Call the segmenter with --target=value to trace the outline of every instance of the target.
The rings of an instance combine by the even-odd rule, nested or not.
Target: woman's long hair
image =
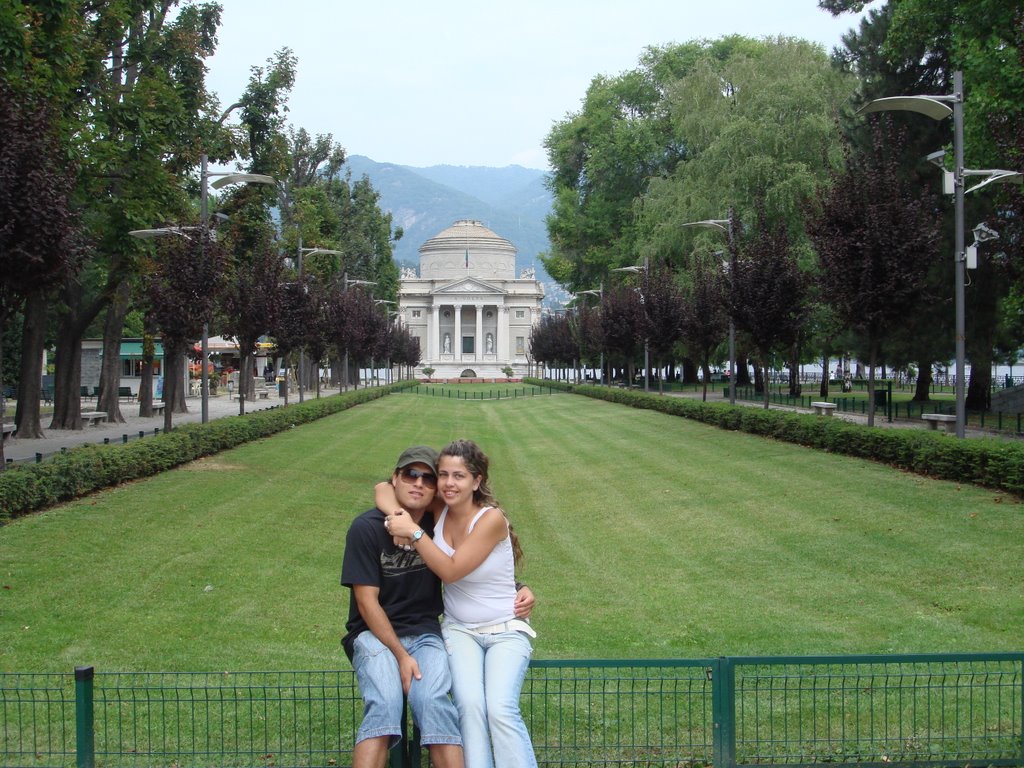
[[[439,454],[438,465],[441,458],[448,456],[462,459],[467,469],[475,479],[479,479],[479,485],[473,494],[474,503],[481,507],[486,506],[500,507],[489,484],[489,459],[475,442],[465,439],[456,439],[443,448]],[[508,520],[509,534],[515,563],[518,567],[523,555],[519,540],[506,513],[506,520]]]

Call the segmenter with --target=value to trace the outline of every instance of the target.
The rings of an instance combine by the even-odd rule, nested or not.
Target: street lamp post
[[[880,111],[910,111],[925,115],[935,120],[942,120],[952,114],[954,133],[954,168],[952,172],[952,192],[954,196],[955,236],[954,256],[955,276],[955,345],[956,367],[955,395],[956,403],[956,436],[964,439],[966,426],[965,299],[964,198],[964,176],[984,176],[988,178],[966,191],[973,191],[993,182],[1008,182],[1020,184],[1024,178],[1020,173],[998,169],[988,170],[969,170],[964,168],[964,131],[963,116],[964,94],[962,71],[954,71],[953,76],[953,93],[946,95],[920,95],[882,98],[868,102],[856,112],[858,116]],[[933,160],[937,153],[928,157]],[[952,103],[952,109],[946,103]]]
[[[722,232],[726,235],[729,248],[730,258],[729,265],[731,277],[735,277],[735,258],[733,245],[734,231],[732,223],[734,210],[730,207],[728,211],[728,218],[724,220],[705,220],[683,224],[684,227],[695,227],[711,229]],[[735,405],[736,399],[736,382],[735,324],[730,310],[729,315],[729,354],[730,364],[729,387],[729,399],[730,405]]]

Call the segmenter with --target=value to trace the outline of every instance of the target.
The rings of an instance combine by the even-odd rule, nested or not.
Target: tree
[[[556,314],[544,315],[538,324],[533,327],[530,343],[531,354],[534,359],[550,368],[555,367],[570,367],[576,358],[577,350],[570,328],[569,317],[565,314]]]
[[[641,274],[640,296],[642,301],[645,324],[643,340],[655,362],[655,367],[660,370],[665,367],[676,344],[682,336],[683,296],[671,271],[663,266],[651,270],[649,275],[646,270]],[[658,382],[659,392],[664,393],[664,376],[659,375]]]
[[[69,148],[81,163],[77,193],[96,243],[94,257],[86,267],[92,277],[81,285],[96,288],[86,292],[74,283],[64,288],[66,310],[58,330],[55,366],[55,405],[53,427],[78,428],[81,336],[101,312],[106,312],[98,408],[112,421],[121,421],[119,398],[121,332],[135,295],[143,247],[127,234],[132,230],[149,228],[165,222],[188,223],[190,204],[181,176],[198,164],[200,147],[213,142],[225,146],[230,142],[204,114],[216,105],[206,90],[203,59],[213,54],[221,9],[214,3],[188,4],[172,15],[176,0],[111,0],[84,10],[79,40],[83,65],[69,104]]]
[[[844,323],[860,334],[869,362],[869,426],[874,424],[874,372],[884,336],[912,315],[917,304],[925,297],[925,277],[936,258],[939,239],[938,205],[929,190],[911,187],[898,168],[903,147],[898,134],[893,135],[890,123],[875,124],[874,152],[857,153],[847,148],[845,169],[835,173],[829,188],[822,194],[820,208],[809,218],[808,231],[820,260],[820,272],[817,276],[824,298]]]
[[[703,373],[703,385],[702,400],[707,400],[707,385],[710,379],[710,358],[712,353],[721,343],[727,333],[728,323],[726,280],[722,265],[716,256],[703,256],[695,254],[689,270],[690,282],[683,295],[680,316],[680,328],[682,340],[699,363]]]
[[[833,68],[822,46],[786,37],[755,41],[734,36],[708,48],[704,55],[666,91],[664,108],[671,116],[674,143],[688,148],[686,158],[669,173],[652,179],[639,211],[640,247],[645,254],[669,256],[685,252],[683,242],[691,236],[682,224],[707,219],[720,219],[732,208],[738,221],[754,221],[762,207],[770,221],[784,223],[797,249],[807,240],[803,230],[804,204],[828,177],[829,169],[841,160],[835,122],[841,106],[847,102],[854,87],[854,78]]]
[[[282,292],[278,314],[270,329],[276,345],[276,355],[280,357],[285,368],[285,404],[288,404],[288,372],[292,353],[312,342],[314,335],[324,336],[327,332],[320,315],[322,308],[326,303],[322,298],[316,281],[305,275],[301,280],[289,281],[282,286]]]
[[[201,336],[203,326],[212,317],[223,283],[227,258],[223,246],[209,236],[206,229],[192,235],[161,238],[152,257],[144,265],[143,280],[150,312],[161,334],[164,351],[164,430],[171,431],[173,411],[185,411],[183,384],[184,376],[183,365],[186,353]]]
[[[44,313],[48,291],[78,269],[79,244],[76,238],[76,220],[69,201],[74,179],[74,166],[66,162],[54,121],[54,109],[43,98],[26,91],[15,91],[9,82],[0,77],[0,203],[0,274],[0,341],[6,334],[9,321],[18,313],[26,309],[26,316],[38,317],[40,308]],[[23,358],[23,371],[19,379],[16,425],[19,437],[42,437],[39,425],[39,355],[29,362]],[[26,325],[25,338],[44,329]],[[3,354],[0,348],[0,381],[3,381]],[[5,466],[0,445],[0,468]]]
[[[227,276],[221,302],[224,319],[222,323],[226,336],[237,340],[240,354],[239,379],[239,413],[244,415],[245,399],[253,396],[252,384],[253,358],[260,338],[271,332],[281,311],[283,294],[282,285],[283,263],[273,243],[265,242],[255,252],[236,256]]]
[[[769,407],[769,373],[772,356],[794,344],[806,321],[808,309],[806,301],[808,281],[806,274],[800,269],[785,223],[781,221],[769,222],[765,211],[762,207],[758,212],[758,225],[755,230],[734,240],[731,246],[734,251],[729,276],[730,311],[737,329],[746,333],[757,358],[758,366],[763,376],[764,409]]]
[[[1024,112],[1024,17],[1020,4],[995,0],[890,0],[880,9],[871,9],[858,34],[843,37],[849,53],[841,57],[862,74],[866,98],[903,94],[950,93],[953,71],[964,72],[965,165],[969,168],[1020,167],[1006,139],[1008,126],[1019,125]],[[985,262],[972,277],[972,288],[967,293],[967,325],[966,352],[972,369],[966,397],[968,408],[983,409],[988,405],[993,357],[1007,342],[999,307],[1010,290],[1020,291],[1001,265]],[[968,196],[967,222],[997,221],[1012,265],[1021,239],[1011,237],[1020,213],[1020,197],[1002,188]],[[908,151],[923,155],[951,142],[949,120],[933,124],[911,114],[896,125],[913,125],[914,146]],[[835,14],[864,8],[862,0],[820,0],[819,5]],[[933,270],[933,277],[949,293],[952,265],[948,263],[943,270]],[[944,254],[954,252],[951,215],[946,215]],[[945,326],[944,338],[953,340],[952,313],[936,318]],[[919,375],[926,375],[931,366],[921,365]],[[917,151],[923,138],[928,148]],[[936,323],[926,329],[935,335]],[[919,380],[919,395],[926,383]],[[950,342],[942,359],[948,359]],[[907,82],[908,77],[916,77],[918,82]],[[923,326],[917,337],[924,340]]]
[[[617,360],[625,367],[627,384],[633,382],[637,354],[642,345],[647,323],[640,294],[632,288],[622,285],[616,285],[603,293],[599,314],[599,325],[604,350],[609,357]]]

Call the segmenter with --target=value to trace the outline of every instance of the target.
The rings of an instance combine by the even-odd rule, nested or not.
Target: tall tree
[[[75,169],[66,162],[54,121],[54,109],[42,97],[29,91],[15,91],[6,79],[0,79],[0,200],[0,312],[0,342],[5,337],[9,320],[26,308],[26,298],[31,296],[34,304],[45,304],[45,297],[52,286],[76,272],[78,266],[75,217],[69,201]],[[20,437],[40,437],[39,422],[38,369],[33,377],[20,376],[18,392],[17,430]],[[4,356],[0,348],[0,383],[4,380],[2,365]],[[5,466],[0,445],[0,470]]]
[[[729,275],[730,308],[737,330],[745,332],[757,357],[758,368],[762,371],[764,407],[769,408],[769,386],[771,363],[775,355],[792,345],[806,322],[808,310],[807,299],[808,277],[798,266],[796,253],[784,221],[769,222],[765,209],[758,209],[758,226],[746,235],[735,238],[731,246],[735,251]]]
[[[248,385],[257,374],[254,370],[254,358],[260,338],[273,330],[280,314],[283,296],[282,286],[283,262],[273,243],[269,242],[242,258],[236,257],[228,269],[221,301],[224,318],[221,324],[225,335],[237,341],[240,356],[238,401],[240,414],[245,414],[245,398],[254,396],[254,388]]]
[[[866,97],[950,92],[953,71],[964,71],[965,165],[969,168],[1018,167],[1000,136],[1008,125],[1019,124],[1024,111],[1024,11],[1018,3],[996,0],[888,0],[880,9],[871,9],[858,34],[844,37],[848,52],[842,57],[863,76]],[[990,281],[984,273],[994,266],[986,263],[975,276],[974,286],[987,283],[987,290],[968,289],[966,350],[972,371],[967,391],[967,407],[981,409],[987,407],[994,353],[1003,345],[1006,334],[1000,329],[998,308],[1013,283],[996,269]],[[1001,222],[996,228],[1010,235],[1020,198],[1004,190],[988,189],[967,199],[967,227],[978,221]],[[950,120],[933,125],[912,114],[901,123],[912,128],[912,137],[923,137],[930,145],[916,155],[930,152],[951,141]],[[864,0],[820,0],[819,5],[835,14],[864,9]],[[944,253],[953,254],[952,213],[947,208]],[[952,264],[934,273],[949,294],[952,283]],[[944,323],[951,348],[953,331],[951,313],[945,313]],[[1018,241],[1008,236],[1001,244],[1015,252]],[[905,83],[908,75],[920,74],[920,83]]]
[[[150,312],[161,334],[164,351],[165,389],[164,430],[171,431],[173,411],[184,412],[184,363],[186,354],[200,337],[203,326],[212,315],[223,284],[227,259],[223,246],[207,235],[208,230],[201,230],[193,236],[160,238],[152,257],[145,262],[143,277]]]
[[[725,275],[719,257],[712,255],[695,254],[688,272],[690,281],[684,292],[680,317],[680,326],[682,341],[689,349],[691,354],[701,367],[703,374],[702,400],[707,400],[707,385],[711,377],[710,364],[711,354],[722,342],[726,335],[729,321],[728,317]]]
[[[884,336],[910,317],[925,295],[927,271],[938,257],[939,227],[937,202],[928,190],[910,185],[899,167],[904,146],[887,121],[876,125],[874,151],[859,153],[847,150],[845,170],[835,173],[829,188],[821,197],[820,207],[808,222],[808,231],[820,259],[820,273],[816,276],[826,300],[845,324],[859,333],[869,362],[869,426],[874,424],[874,374]]]

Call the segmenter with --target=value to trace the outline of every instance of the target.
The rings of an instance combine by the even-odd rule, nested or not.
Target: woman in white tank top
[[[459,712],[467,768],[529,768],[538,765],[519,705],[520,692],[532,652],[531,638],[537,636],[527,622],[516,618],[515,564],[520,554],[517,540],[504,513],[498,508],[488,484],[488,458],[474,442],[459,439],[441,450],[437,470],[437,492],[445,505],[430,540],[407,514],[397,513],[388,516],[388,530],[396,537],[406,538],[430,569],[444,581],[445,616],[441,627],[449,650],[454,699]]]

